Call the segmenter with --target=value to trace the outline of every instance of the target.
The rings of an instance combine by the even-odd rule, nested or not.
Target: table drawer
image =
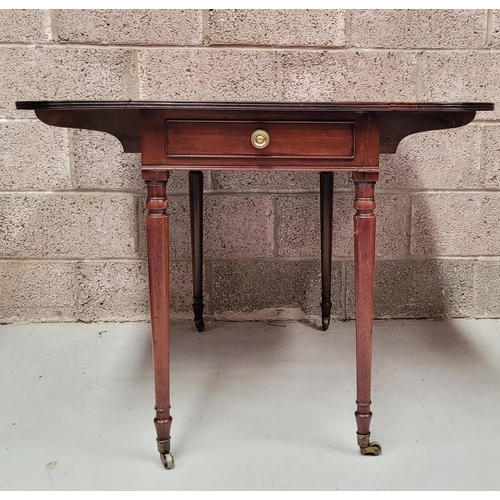
[[[249,158],[253,157],[326,159],[331,158],[354,159],[354,135],[355,123],[350,121],[323,122],[255,121],[209,121],[165,120],[166,158],[208,158],[212,157],[223,158]],[[255,137],[252,143],[252,133]]]

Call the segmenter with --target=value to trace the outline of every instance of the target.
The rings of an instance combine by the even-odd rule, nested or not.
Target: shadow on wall
[[[437,318],[470,317],[474,315],[474,260],[446,258],[447,250],[440,242],[441,225],[434,218],[443,216],[428,197],[407,190],[403,184],[395,194],[384,182],[384,178],[391,176],[391,169],[401,169],[397,158],[382,169],[380,187],[376,191],[379,243],[376,266],[375,305],[375,318]],[[278,224],[281,230],[286,223],[300,234],[295,241],[286,241],[287,245],[298,248],[301,239],[308,239],[309,253],[301,257],[299,248],[289,256],[278,253],[278,257],[269,259],[258,254],[241,260],[228,255],[219,259],[216,254],[205,253],[205,299],[207,315],[222,320],[244,320],[309,319],[315,322],[320,317],[321,275],[319,260],[319,196],[309,193],[307,199],[300,195],[290,196],[309,206],[304,209],[298,208],[296,219],[303,218],[304,228],[295,228],[296,220],[280,220]],[[354,319],[354,272],[352,260],[346,255],[352,255],[353,207],[354,191],[347,185],[334,193],[334,206],[340,211],[334,214],[333,231],[332,296],[332,319]],[[176,228],[173,236],[185,240],[182,246],[189,247],[189,225],[187,215],[184,221],[173,220],[177,214],[172,214],[171,226]],[[182,290],[185,295],[184,305],[190,303],[190,283],[183,282]],[[422,185],[417,166],[410,187]],[[185,279],[190,280],[190,266],[187,262]],[[284,193],[277,193],[276,198],[284,198]],[[178,285],[172,293],[177,294],[180,289]],[[244,232],[244,228],[238,227],[236,232]],[[403,214],[394,212],[401,207]],[[183,258],[190,257],[187,249]],[[436,136],[434,140],[438,142],[443,139]],[[205,241],[211,236],[205,232]],[[224,192],[219,192],[217,196],[224,196]],[[282,232],[294,232],[288,228]]]
[[[375,309],[375,318],[458,318],[475,316],[474,292],[475,282],[475,259],[470,258],[484,253],[484,244],[477,236],[478,228],[468,227],[478,218],[471,204],[475,205],[474,194],[469,195],[464,189],[474,190],[480,188],[480,160],[481,126],[470,124],[466,127],[410,135],[402,141],[396,154],[381,157],[381,180],[379,184],[381,194],[387,189],[406,192],[409,197],[407,220],[407,244],[405,254],[389,260],[383,259],[376,262]],[[348,301],[347,315],[352,318],[353,304]]]
[[[481,149],[484,124],[474,122],[464,127],[414,134],[402,140],[396,154],[381,156],[381,178],[376,187],[377,215],[377,250],[375,300],[375,318],[453,318],[485,316],[475,303],[475,275],[478,255],[487,255],[494,239],[491,234],[496,226],[494,219],[485,208],[484,196],[477,192],[482,188]],[[282,203],[286,193],[278,192],[277,233],[278,255],[282,257],[283,273],[277,275],[271,263],[253,266],[257,273],[248,280],[248,267],[243,274],[226,266],[224,276],[214,267],[213,277],[217,290],[227,290],[223,302],[214,304],[218,315],[234,306],[235,299],[248,314],[254,309],[297,306],[310,318],[320,314],[320,275],[318,262],[320,245],[319,234],[319,197],[310,191],[320,183],[317,174],[309,182],[309,193],[287,196],[292,202]],[[354,319],[354,273],[352,261],[353,202],[354,198],[352,182],[347,183],[341,174],[335,174],[333,230],[332,318]],[[298,283],[290,283],[291,259],[296,259],[294,274],[301,273]],[[259,295],[259,301],[245,300],[240,294]],[[268,287],[273,290],[271,303],[265,291]],[[302,295],[289,291],[300,288]],[[310,266],[302,269],[307,261]]]

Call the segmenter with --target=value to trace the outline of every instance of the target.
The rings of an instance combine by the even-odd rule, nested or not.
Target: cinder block
[[[345,172],[336,172],[334,175],[334,190],[339,190],[337,189],[345,190],[350,188],[354,189],[354,186],[351,173]]]
[[[204,256],[208,258],[245,258],[273,256],[274,250],[274,214],[272,196],[228,195],[224,196],[204,196],[203,220],[204,230],[203,246]],[[184,195],[176,196],[169,196],[170,253],[172,259],[191,259],[189,206],[189,197]],[[146,245],[145,224],[146,210],[143,209],[141,236],[141,255],[146,256]]]
[[[145,188],[145,184],[141,176],[140,166],[141,168],[140,154],[134,153],[124,153],[122,146],[116,138],[109,134],[86,130],[73,130],[74,175],[75,187],[87,189],[106,189],[141,190]]]
[[[176,319],[194,319],[192,307],[193,300],[192,277],[192,269],[190,261],[179,261],[175,262],[170,262],[170,304],[171,318]],[[203,299],[205,306],[204,312],[209,310],[211,298],[208,292],[208,282],[209,278],[206,272],[206,267],[205,265],[203,277],[204,290]]]
[[[173,170],[171,171],[167,186],[167,193],[188,193],[189,189],[188,172],[186,171]],[[207,191],[211,189],[211,172],[204,172],[204,191]]]
[[[378,187],[393,189],[472,189],[480,187],[481,138],[482,132],[482,127],[472,124],[461,128],[426,132],[411,135],[403,139],[394,155],[381,155],[381,175]]]
[[[321,293],[321,267],[319,262],[317,262],[317,267],[312,268],[305,277],[306,278],[307,288],[302,308],[307,317],[321,317],[322,313],[320,305],[322,300]],[[345,287],[344,278],[344,262],[332,261],[331,278],[331,300],[332,304],[331,315],[331,319],[345,319],[344,302]]]
[[[204,231],[204,251],[207,256],[213,258],[247,258],[272,256],[274,252],[274,215],[273,200],[271,196],[259,195],[252,196],[248,195],[241,195],[233,196],[228,195],[224,196],[209,196],[205,198]]]
[[[304,190],[311,191],[319,191],[320,185],[320,176],[318,172],[287,172],[259,171],[247,172],[219,171],[212,173],[215,190],[258,191],[300,191]],[[345,189],[351,185],[350,174],[346,172],[336,172],[334,175],[334,190]]]
[[[278,255],[289,257],[318,257],[320,253],[320,208],[319,195],[298,195],[293,196],[279,196],[276,203],[278,220],[277,235]]]
[[[344,100],[357,101],[414,101],[416,94],[417,58],[416,53],[365,51],[361,50],[356,52],[349,51],[319,52],[285,52],[282,57],[283,99],[293,101],[340,101]]]
[[[238,100],[258,100],[271,101],[278,99],[277,68],[277,53],[273,51],[210,49],[139,49],[140,98],[154,100]]]
[[[474,262],[470,260],[410,260],[376,261],[375,276],[375,318],[438,318],[469,317],[474,313],[473,300]],[[351,319],[355,317],[354,278],[354,269],[351,262],[347,265],[346,286],[346,316]]]
[[[280,315],[280,309],[285,317],[292,310],[306,314],[321,315],[320,303],[321,299],[321,275],[318,261],[309,260],[301,261],[260,260],[256,261],[212,261],[213,296],[210,313],[216,316],[228,317],[232,314],[245,313],[247,319],[274,319]],[[332,288],[332,317],[343,317],[342,302],[341,263],[334,263],[332,271],[332,280],[334,284]]]
[[[40,122],[24,121],[8,121],[0,122],[0,169],[2,173],[0,177],[0,189],[9,190],[15,190],[32,189],[36,190],[53,189],[71,189],[71,177],[68,144],[68,131],[59,128],[49,127]]]
[[[0,9],[0,42],[15,43],[46,43],[52,41],[51,15],[50,10],[30,9]]]
[[[87,261],[78,263],[78,277],[80,290],[78,319],[85,322],[108,321],[150,321],[148,274],[148,266],[146,261]],[[189,262],[170,262],[170,315],[172,319],[191,318],[192,314],[192,281],[191,266]],[[209,296],[205,294],[205,304],[209,302]]]
[[[66,262],[37,262],[22,260],[18,261],[0,261],[0,273],[2,281],[2,293],[0,293],[0,323],[25,322],[76,321],[77,317],[77,289],[75,264]]]
[[[375,211],[377,217],[376,222],[377,229],[376,244],[376,255],[386,257],[404,256],[408,254],[409,234],[410,225],[409,220],[411,208],[411,196],[404,194],[380,194],[376,192],[375,197],[377,207]]]
[[[289,257],[320,257],[320,204],[318,195],[303,195],[301,196],[283,196],[278,198],[277,203],[278,219],[277,238],[279,255]],[[408,229],[408,219],[410,207],[410,200],[408,195],[400,194],[376,194],[377,236],[376,249],[377,255],[388,256],[405,255],[407,251]],[[354,197],[353,193],[334,193],[332,251],[334,256],[344,256],[353,255],[353,219],[355,212],[353,207]]]
[[[253,171],[249,172],[223,171],[219,171],[214,174],[214,189],[219,190],[254,191],[264,190],[269,191],[311,190],[315,190],[319,191],[319,173],[315,172],[293,172]]]
[[[343,10],[302,10],[298,9],[250,10],[216,10],[209,11],[208,26],[208,36],[209,44],[237,45],[298,46],[315,46],[336,47],[345,46],[345,15]]]
[[[500,226],[498,222],[498,214],[500,210],[500,193],[489,192],[479,193],[458,192],[460,193],[424,193],[413,196],[410,252],[414,255],[439,255],[460,256],[500,255]]]
[[[491,34],[492,32],[491,41],[491,48],[500,48],[500,10],[496,9],[491,9]]]
[[[169,224],[170,230],[169,234],[170,242],[170,253],[172,259],[191,259],[190,235],[189,200],[188,196],[169,196]],[[145,217],[148,211],[145,211],[143,219],[145,223]]]
[[[147,263],[140,261],[117,262],[109,261],[86,261],[78,263],[78,280],[80,289],[79,298],[79,320],[87,322],[106,321],[146,321],[150,319],[149,312],[148,278]]]
[[[500,317],[500,262],[496,261],[477,261],[476,292],[476,304],[475,317],[497,318]]]
[[[85,9],[57,10],[58,41],[72,43],[158,45],[202,45],[203,14],[201,10],[191,9],[186,10],[170,9],[166,10],[154,9],[103,9],[97,10]]]
[[[0,256],[8,258],[44,257],[53,258],[137,258],[136,229],[136,201],[133,195],[92,193],[80,194],[44,194],[25,195],[0,195],[0,224],[2,235],[0,242]]]
[[[483,126],[483,149],[482,153],[484,169],[484,188],[500,190],[500,127],[497,125]]]
[[[500,59],[496,53],[492,52],[459,51],[453,52],[446,52],[424,52],[421,56],[421,75],[419,100],[426,101],[461,102],[465,101],[478,102],[498,102],[500,93]],[[500,116],[499,105],[494,112],[478,112],[477,118],[496,119]]]
[[[125,49],[106,49],[63,47],[29,46],[31,47],[0,47],[0,79],[3,83],[0,87],[0,117],[34,117],[33,111],[15,111],[15,101],[28,100],[101,100],[129,99],[135,96],[136,85],[131,74],[133,63],[133,51]]]
[[[409,49],[422,48],[447,48],[451,49],[484,47],[486,42],[487,10],[433,9],[424,9],[358,10],[352,9],[351,13],[351,42],[354,47],[375,48],[405,48]]]

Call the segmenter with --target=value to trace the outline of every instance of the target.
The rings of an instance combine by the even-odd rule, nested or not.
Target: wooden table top
[[[380,153],[390,154],[395,152],[400,141],[408,135],[424,131],[459,127],[471,123],[477,111],[493,111],[494,103],[473,102],[292,102],[171,101],[25,101],[15,102],[18,110],[34,110],[38,118],[46,124],[61,127],[87,129],[111,133],[122,143],[125,152],[140,152],[141,130],[141,121],[155,127],[162,123],[162,119],[189,120],[247,120],[263,122],[267,120],[297,121],[317,121],[348,120],[365,113],[376,114],[379,125]]]
[[[222,110],[244,110],[255,111],[259,110],[272,111],[312,111],[333,112],[337,111],[376,112],[402,111],[406,112],[483,111],[490,111],[494,109],[494,103],[477,102],[377,102],[260,102],[256,101],[248,102],[224,101],[139,101],[130,100],[126,101],[16,101],[16,108],[28,110],[45,109],[71,110],[82,109],[160,109],[169,110],[173,109]]]

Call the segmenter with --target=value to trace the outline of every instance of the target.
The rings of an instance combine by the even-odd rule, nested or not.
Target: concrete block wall
[[[15,100],[145,99],[172,100],[243,100],[496,101],[497,112],[480,114],[468,127],[415,135],[403,140],[396,154],[381,157],[382,173],[377,192],[378,233],[375,316],[383,318],[460,317],[500,317],[500,10],[491,10],[67,10],[0,10],[0,322],[81,321],[140,321],[149,319],[144,224],[144,186],[139,174],[139,155],[123,154],[117,139],[102,133],[51,128],[36,120],[33,113],[15,111]],[[306,173],[205,173],[205,282],[207,315],[215,318],[238,319],[316,318],[320,315],[319,216],[319,175]],[[345,173],[335,175],[333,315],[340,320],[354,317],[352,248],[353,184]],[[191,291],[187,173],[174,173],[170,181],[172,305],[173,317],[190,317]]]

